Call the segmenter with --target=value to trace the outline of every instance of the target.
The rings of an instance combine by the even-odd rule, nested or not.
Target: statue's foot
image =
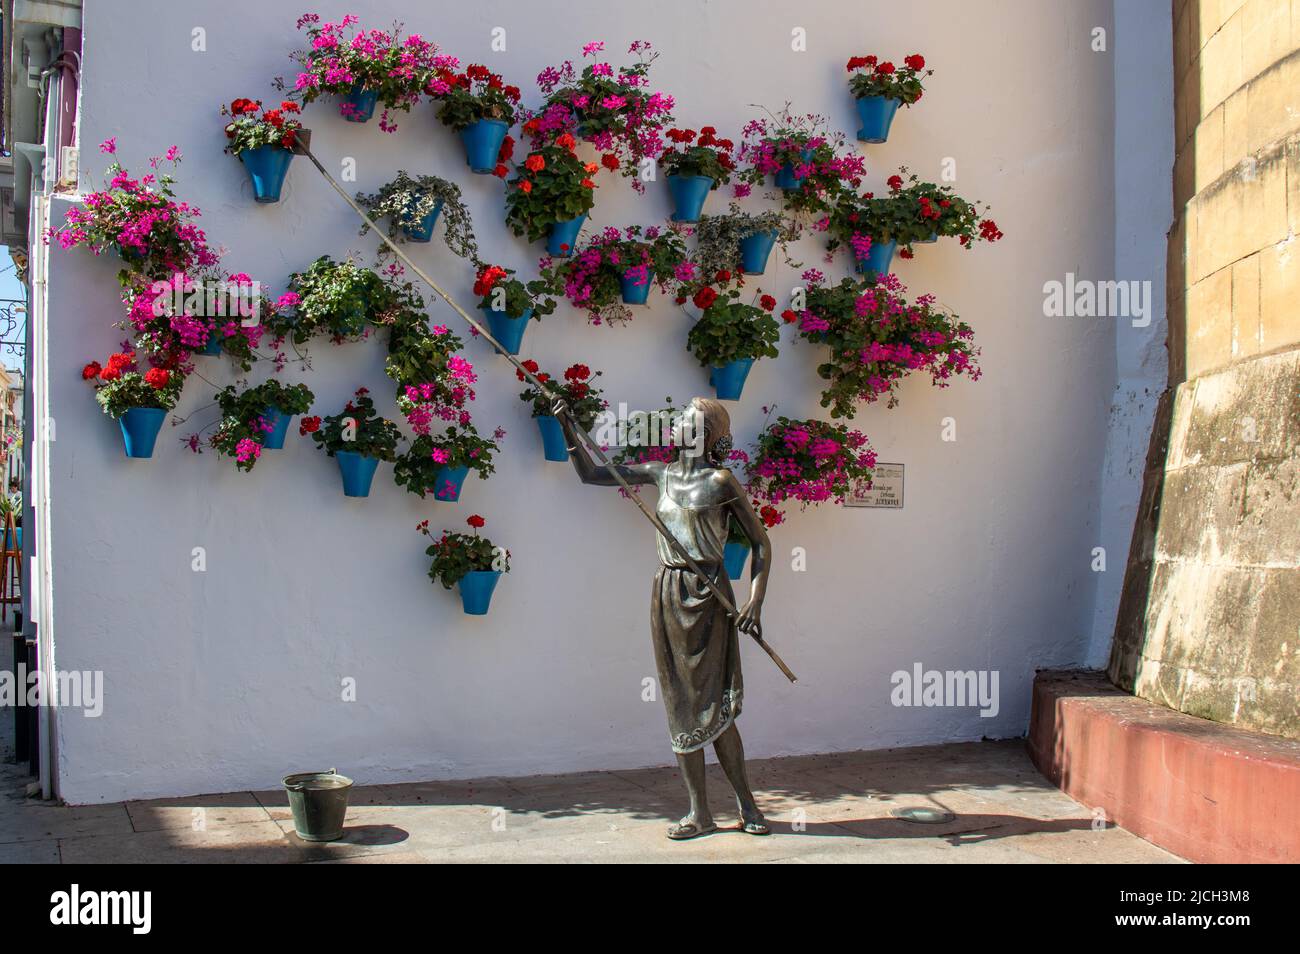
[[[673,840],[685,840],[713,833],[718,828],[711,818],[703,819],[697,819],[692,815],[688,815],[678,823],[669,826],[667,836]]]
[[[769,835],[771,830],[757,806],[741,807],[741,830],[752,835]]]

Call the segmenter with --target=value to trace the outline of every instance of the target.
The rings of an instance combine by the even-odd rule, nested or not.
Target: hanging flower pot
[[[532,316],[534,309],[530,307],[518,316],[511,316],[502,311],[496,310],[486,304],[481,304],[480,309],[485,313],[491,333],[510,355],[518,355],[528,323]]]
[[[265,145],[243,151],[238,154],[249,174],[253,185],[255,201],[259,203],[274,203],[280,200],[281,192],[293,154],[290,150],[278,145]]]
[[[911,106],[923,96],[923,79],[932,74],[933,70],[925,70],[925,58],[917,53],[905,57],[901,66],[873,54],[866,56],[854,56],[848,62],[846,68],[851,75],[848,86],[855,99],[861,127],[857,133],[858,140],[870,143],[882,143],[886,141],[894,115],[901,105]]]
[[[493,570],[470,570],[458,582],[464,612],[469,615],[487,615],[493,593],[502,571]]]
[[[542,437],[545,460],[555,462],[567,462],[569,458],[566,441],[562,428],[558,419],[552,415],[537,415],[536,420]]]
[[[436,223],[445,201],[440,198],[434,206],[433,210],[414,223],[402,225],[402,230],[410,241],[425,243],[431,241]]]
[[[571,220],[553,223],[549,226],[547,240],[547,253],[554,257],[569,257],[576,246],[578,235],[587,217],[583,214]]]
[[[937,232],[933,232],[925,238],[915,240],[915,244],[933,244],[937,243],[939,237]]]
[[[480,119],[461,129],[460,135],[466,150],[468,164],[472,172],[479,174],[492,174],[497,164],[497,158],[509,127],[506,122],[494,119]]]
[[[635,275],[631,277],[625,275],[620,277],[621,294],[623,303],[630,305],[643,305],[647,303],[651,284],[648,275]]]
[[[775,183],[779,188],[788,191],[796,191],[800,189],[802,180],[796,176],[794,163],[786,162],[776,174]],[[814,149],[803,149],[801,153],[801,160],[803,164],[810,162],[814,154]]]
[[[379,91],[367,89],[360,83],[355,83],[351,90],[340,98],[340,111],[348,122],[364,123],[369,121],[372,117],[378,101]]]
[[[462,488],[469,471],[467,466],[452,467],[444,465],[437,473],[434,479],[433,495],[437,500],[447,502],[457,502]]]
[[[264,421],[272,428],[265,435],[262,444],[263,449],[283,449],[285,440],[293,415],[284,412],[277,408],[269,406],[263,412]]]
[[[857,259],[857,272],[866,275],[883,275],[888,273],[897,244],[896,241],[878,241],[873,239],[870,249],[866,257]]]
[[[368,497],[376,470],[379,462],[377,458],[348,451],[337,451],[335,455],[340,469],[345,495],[351,497]]]
[[[869,96],[856,99],[857,110],[861,126],[857,133],[857,140],[875,144],[882,143],[887,140],[891,124],[900,103],[896,98],[881,96]]]
[[[209,333],[206,341],[203,347],[198,353],[205,356],[219,356],[222,352],[222,338],[218,330],[212,329]]]
[[[743,272],[747,274],[756,275],[764,273],[767,261],[778,237],[778,230],[771,230],[753,233],[740,240],[740,248]]]
[[[732,361],[723,366],[714,368],[711,377],[711,382],[714,386],[717,398],[721,400],[739,400],[748,374],[754,362],[754,358],[745,358]]]
[[[132,458],[147,459],[152,457],[156,441],[167,412],[161,408],[136,407],[126,410],[119,419],[119,423],[123,437],[126,456]]]
[[[669,189],[674,201],[675,210],[672,216],[672,221],[693,223],[699,220],[706,198],[716,183],[712,177],[700,175],[669,175],[668,180]]]
[[[751,553],[751,544],[728,541],[724,547],[724,565],[730,580],[738,580],[742,578],[747,563]]]

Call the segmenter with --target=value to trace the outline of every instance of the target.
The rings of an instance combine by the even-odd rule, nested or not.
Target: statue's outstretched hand
[[[740,611],[737,622],[738,630],[761,640],[762,634],[761,615],[761,600],[750,599]]]
[[[571,411],[565,398],[556,398],[552,404],[552,414],[563,424],[572,424]]]

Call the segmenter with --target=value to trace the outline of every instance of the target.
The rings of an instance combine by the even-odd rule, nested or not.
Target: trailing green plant
[[[446,589],[450,589],[471,571],[492,571],[509,572],[510,551],[496,546],[488,538],[478,536],[477,530],[484,526],[486,521],[480,515],[471,515],[466,521],[473,530],[472,535],[443,530],[437,537],[429,530],[427,519],[416,526],[417,530],[434,541],[425,551],[432,560],[428,573],[432,581],[440,582]]]
[[[300,433],[311,436],[312,440],[331,457],[342,450],[386,461],[392,461],[396,459],[398,443],[405,439],[392,421],[379,416],[367,389],[363,387],[357,390],[353,399],[348,402],[340,413],[329,416],[305,419],[300,426]]]
[[[516,167],[516,177],[510,181],[506,199],[506,222],[514,234],[527,237],[530,242],[543,238],[553,223],[568,221],[589,213],[594,204],[594,182],[590,177],[598,168],[595,163],[584,164],[575,153],[576,140],[566,132],[553,143],[541,145],[531,151],[522,163]]]
[[[538,320],[555,312],[556,303],[551,296],[552,283],[541,278],[526,283],[514,277],[514,270],[495,265],[485,265],[479,270],[473,290],[479,301],[480,308],[492,310],[517,318],[532,308],[531,319]]]
[[[376,220],[389,219],[388,237],[403,242],[408,230],[418,227],[425,218],[440,208],[439,218],[443,227],[444,240],[451,251],[460,257],[477,262],[478,251],[470,213],[464,203],[460,186],[436,176],[424,175],[413,178],[400,169],[397,177],[384,185],[374,194],[357,193],[357,202]],[[387,246],[381,244],[379,251],[381,258],[387,254]],[[363,224],[360,234],[368,232],[369,226]]]
[[[122,417],[127,411],[136,408],[173,409],[179,399],[186,376],[179,370],[153,367],[142,373],[137,369],[135,352],[125,351],[111,355],[105,367],[94,361],[84,366],[81,373],[82,379],[92,383],[96,392],[96,400],[107,415],[115,419]]]
[[[740,301],[741,291],[737,288],[726,289],[719,295],[708,285],[696,292],[694,303],[704,311],[688,333],[687,348],[705,367],[718,368],[737,360],[777,357],[780,326],[771,313],[777,301],[768,295],[762,295],[758,306]]]
[[[531,405],[533,417],[552,416],[555,402],[559,398],[565,401],[574,419],[582,430],[589,431],[594,425],[601,412],[608,406],[602,396],[602,391],[594,385],[595,379],[601,376],[602,372],[592,372],[588,366],[578,363],[571,366],[565,371],[563,381],[554,380],[548,373],[540,371],[536,362],[530,359],[522,362],[523,366],[541,382],[540,388],[530,382],[520,396],[521,400]],[[516,375],[520,381],[528,381],[523,373],[517,370]]]
[[[378,274],[347,259],[337,262],[324,254],[303,271],[290,276],[289,289],[297,297],[290,302],[294,312],[290,333],[295,344],[303,344],[318,333],[325,333],[336,341],[359,338],[367,332],[368,325],[393,306],[393,293]]]
[[[695,228],[696,246],[691,258],[698,280],[708,284],[708,279],[725,270],[734,276],[741,274],[741,241],[751,235],[767,232],[776,232],[778,244],[788,263],[795,267],[800,265],[789,260],[788,245],[796,240],[801,232],[797,222],[781,211],[769,210],[757,213],[749,213],[742,210],[738,203],[732,202],[727,213],[722,215],[703,215]]]
[[[458,131],[482,120],[498,120],[510,127],[514,124],[520,96],[518,87],[506,85],[499,74],[493,73],[484,66],[473,63],[460,73],[452,69],[441,69],[429,86],[429,92],[441,105],[438,116],[442,123]]]
[[[933,75],[933,70],[926,70],[924,57],[919,54],[913,54],[904,58],[904,66],[899,68],[891,61],[882,61],[876,55],[856,56],[849,59],[845,67],[850,74],[849,87],[854,98],[883,97],[898,100],[903,106],[909,106],[919,100],[923,93],[922,77]]]
[[[498,442],[505,432],[498,427],[491,439],[480,435],[471,423],[461,426],[451,425],[440,435],[424,434],[415,437],[407,451],[400,455],[395,463],[394,476],[395,483],[422,497],[430,493],[439,498],[447,494],[444,488],[436,487],[438,474],[445,468],[467,467],[476,472],[481,479],[486,479],[494,473],[493,457],[500,451]]]
[[[672,229],[632,226],[624,230],[610,227],[575,251],[572,257],[553,261],[541,272],[546,285],[565,295],[571,305],[586,310],[593,325],[630,320],[632,313],[622,302],[622,281],[626,279],[636,285],[654,281],[664,289],[670,281],[681,281],[685,274],[682,270],[687,258],[687,249],[682,236]]]

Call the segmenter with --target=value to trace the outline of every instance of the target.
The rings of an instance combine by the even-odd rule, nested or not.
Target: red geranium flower
[[[101,365],[97,361],[92,361],[83,367],[82,372],[82,376],[83,380],[90,380],[99,376],[102,369]]]
[[[529,155],[525,162],[525,167],[532,172],[538,172],[545,168],[545,159],[539,152]]]
[[[602,156],[601,161],[605,168],[614,171],[618,169],[619,165],[619,159],[615,154],[607,153]]]
[[[903,186],[903,180],[899,175],[895,174],[886,181],[891,190],[897,191]]]
[[[318,415],[317,416],[305,417],[300,421],[299,432],[302,436],[318,431],[321,425],[321,419]]]
[[[526,194],[532,192],[532,183],[527,180],[522,180],[519,185],[519,189]]]
[[[904,62],[907,67],[914,71],[919,71],[923,69],[925,65],[924,57],[919,54],[914,54],[904,58]]]
[[[467,524],[474,529],[478,529],[484,527],[486,520],[481,516],[476,514],[470,516],[467,520]]]
[[[699,308],[703,310],[709,308],[717,299],[718,295],[711,287],[705,286],[696,292],[693,298],[693,303]]]
[[[494,169],[492,174],[497,177],[503,179],[508,175],[508,170],[507,166],[499,162]]]
[[[160,390],[168,385],[170,378],[170,373],[166,370],[162,368],[153,368],[144,374],[144,381],[156,390]]]
[[[794,323],[798,318],[798,314],[794,311],[790,309],[786,309],[780,314],[786,323]]]
[[[535,360],[527,359],[521,363],[527,371],[536,376],[539,370],[539,366]],[[525,381],[526,377],[522,371],[517,370],[516,373],[518,380]]]
[[[775,307],[777,303],[776,299],[769,295],[762,295],[760,299],[760,306],[766,311],[771,312]]]

